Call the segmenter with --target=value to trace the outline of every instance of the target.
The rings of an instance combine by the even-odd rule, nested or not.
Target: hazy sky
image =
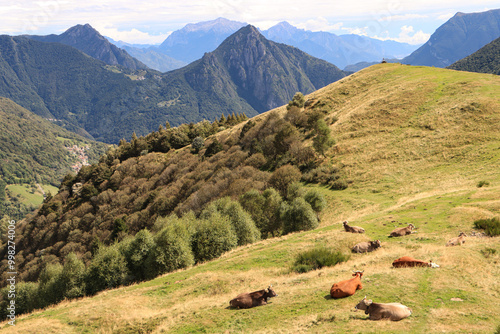
[[[102,34],[111,38],[131,43],[153,44],[162,42],[171,32],[179,29],[189,23],[212,20],[220,17],[252,24],[262,29],[266,29],[279,22],[286,21],[297,27],[314,31],[327,31],[337,34],[355,33],[382,39],[391,39],[413,44],[424,43],[435,30],[457,12],[478,12],[500,8],[498,0],[393,0],[386,1],[372,0],[306,0],[207,0],[160,1],[116,0],[41,0],[37,1],[25,0],[0,0],[0,34],[16,35],[25,34],[58,34],[75,25],[89,23]]]

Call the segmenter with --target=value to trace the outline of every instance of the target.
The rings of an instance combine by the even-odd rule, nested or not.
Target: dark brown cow
[[[340,283],[334,283],[331,288],[330,293],[331,297],[336,299],[339,298],[343,298],[354,295],[356,291],[362,289],[361,278],[364,271],[357,271],[351,276],[355,276],[353,278],[339,282]]]
[[[365,230],[363,228],[356,226],[350,226],[347,221],[344,221],[343,224],[343,226],[346,232],[355,233],[365,233]]]
[[[396,268],[413,267],[426,267],[439,268],[439,265],[436,264],[431,261],[427,262],[420,260],[418,260],[408,256],[404,256],[394,261],[392,265]]]
[[[267,299],[272,297],[276,297],[277,295],[270,285],[267,290],[261,290],[249,293],[244,293],[240,294],[235,298],[230,301],[230,306],[237,308],[251,308],[256,306],[267,305]]]
[[[357,244],[352,248],[352,252],[356,253],[360,253],[371,252],[375,250],[380,247],[381,247],[381,243],[380,240],[375,240],[377,241],[362,242]]]
[[[390,234],[390,237],[396,237],[408,235],[412,233],[412,230],[416,227],[412,224],[410,224],[406,227],[403,227],[394,229]]]

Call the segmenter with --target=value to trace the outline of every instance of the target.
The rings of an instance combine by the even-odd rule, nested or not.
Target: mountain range
[[[68,129],[105,142],[116,143],[123,138],[129,138],[134,131],[139,135],[147,134],[166,122],[176,125],[208,119],[212,120],[222,114],[243,113],[250,117],[274,107],[287,103],[297,91],[308,93],[343,77],[346,74],[330,63],[310,56],[296,48],[268,41],[253,27],[247,26],[230,36],[213,52],[205,54],[202,58],[181,69],[163,74],[149,70],[135,70],[107,65],[102,61],[90,57],[72,47],[59,43],[48,43],[25,37],[0,36],[0,65],[4,78],[0,83],[0,94],[43,117],[57,120]],[[91,41],[101,36],[89,25],[79,27],[86,30],[85,36],[96,35]]]
[[[445,67],[473,53],[500,36],[500,8],[479,13],[464,13],[458,12],[450,19],[435,31],[427,42],[407,57],[402,60],[403,64]]]
[[[325,60],[341,68],[362,61],[379,61],[383,58],[402,58],[415,50],[418,46],[392,41],[384,41],[357,35],[337,35],[327,32],[314,32],[296,28],[287,22],[282,22],[261,32],[268,40],[293,46],[317,58]],[[181,29],[173,32],[160,46],[136,47],[121,43],[117,44],[152,68],[163,71],[177,68],[181,66],[173,63],[172,59],[185,63],[189,63],[202,57],[204,53],[214,51],[225,38],[247,24],[222,18],[214,20],[187,25]],[[168,56],[167,64],[161,65],[161,60],[164,55]]]

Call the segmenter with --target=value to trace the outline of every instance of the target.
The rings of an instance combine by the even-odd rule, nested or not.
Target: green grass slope
[[[162,276],[150,281],[101,293],[94,297],[67,302],[17,318],[15,328],[2,322],[0,332],[11,333],[351,333],[492,333],[500,324],[500,244],[498,238],[470,236],[463,246],[445,247],[446,241],[463,231],[471,234],[474,219],[494,217],[500,215],[500,111],[500,79],[495,76],[423,67],[414,67],[395,64],[381,64],[363,70],[308,96],[311,107],[327,111],[330,119],[338,119],[331,126],[338,144],[326,154],[333,164],[343,164],[351,182],[349,189],[338,193],[318,186],[328,200],[328,209],[322,214],[320,227],[312,231],[291,234],[235,249],[216,260]],[[382,248],[372,253],[352,255],[348,262],[303,274],[291,273],[290,268],[299,252],[318,245],[323,245],[346,252],[358,241],[381,239]],[[414,314],[400,322],[368,321],[365,313],[353,311],[354,306],[366,295],[375,302],[400,302],[412,308]],[[262,289],[271,284],[278,294],[268,305],[246,310],[229,309],[229,300],[242,292]],[[338,300],[329,299],[329,291],[332,283],[349,278],[354,269],[364,270],[363,287],[355,296]],[[392,269],[391,262],[404,255],[435,262],[441,266],[437,269],[423,268]],[[391,230],[411,222],[417,227],[417,233],[401,238],[387,238]],[[343,233],[341,222],[346,219],[367,231],[365,235]]]

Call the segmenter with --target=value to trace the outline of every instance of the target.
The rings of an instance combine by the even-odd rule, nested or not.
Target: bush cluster
[[[320,269],[326,266],[333,266],[339,263],[349,260],[350,255],[324,247],[315,247],[315,248],[299,253],[296,257],[296,259],[292,267],[292,270],[299,273],[304,273],[313,270]]]
[[[482,229],[485,230],[485,234],[489,236],[496,236],[500,235],[500,220],[497,216],[493,218],[487,219],[482,219],[474,221],[474,227],[478,229]]]

